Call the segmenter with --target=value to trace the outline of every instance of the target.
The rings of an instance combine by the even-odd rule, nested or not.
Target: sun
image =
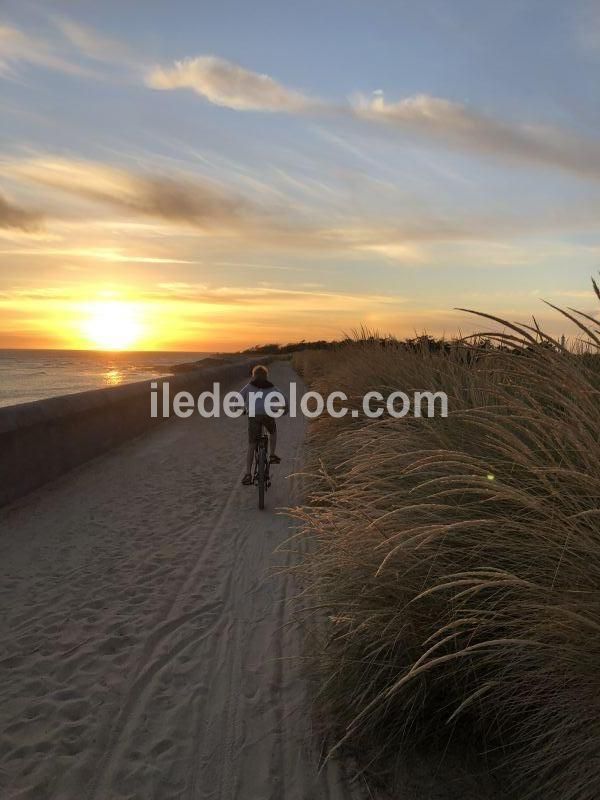
[[[135,304],[119,300],[112,301],[98,301],[90,304],[86,309],[87,315],[82,324],[82,331],[85,338],[94,349],[111,350],[121,350],[132,349],[140,340],[143,334],[143,327],[140,317],[139,310]]]

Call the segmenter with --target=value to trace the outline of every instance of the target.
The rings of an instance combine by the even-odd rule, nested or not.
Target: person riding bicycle
[[[270,463],[277,464],[282,460],[276,455],[277,429],[275,418],[266,413],[266,404],[271,403],[273,409],[281,408],[282,401],[285,410],[285,399],[283,395],[268,378],[268,370],[266,366],[258,365],[252,369],[251,381],[240,390],[248,416],[248,433],[249,441],[246,459],[246,472],[242,480],[243,485],[252,485],[252,466],[254,453],[258,439],[261,435],[263,427],[269,432]]]

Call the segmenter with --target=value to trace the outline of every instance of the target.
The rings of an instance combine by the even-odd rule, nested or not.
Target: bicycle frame
[[[264,504],[265,494],[271,484],[270,475],[270,466],[268,454],[269,438],[264,429],[257,441],[255,449],[254,464],[253,483],[258,486],[259,494],[259,510],[264,509]]]

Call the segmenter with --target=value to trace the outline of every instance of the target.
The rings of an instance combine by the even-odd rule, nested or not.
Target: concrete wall
[[[117,445],[139,435],[165,420],[160,417],[153,419],[150,415],[150,380],[117,387],[95,390],[8,407],[0,409],[0,506],[4,505]],[[167,378],[171,388],[171,397],[178,391],[187,390],[195,394],[211,387],[215,380],[227,389],[240,387],[248,375],[251,362],[245,359],[231,364],[199,370]]]

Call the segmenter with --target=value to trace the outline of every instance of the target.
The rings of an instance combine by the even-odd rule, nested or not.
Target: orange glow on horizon
[[[47,348],[106,351],[224,352],[235,351],[270,342],[286,343],[314,339],[338,339],[361,324],[402,337],[413,335],[415,330],[428,330],[435,334],[456,329],[456,317],[437,309],[411,309],[410,315],[406,315],[404,301],[379,295],[368,296],[315,289],[295,290],[284,287],[209,287],[180,284],[92,284],[43,287],[39,289],[16,288],[0,297],[0,348]]]

